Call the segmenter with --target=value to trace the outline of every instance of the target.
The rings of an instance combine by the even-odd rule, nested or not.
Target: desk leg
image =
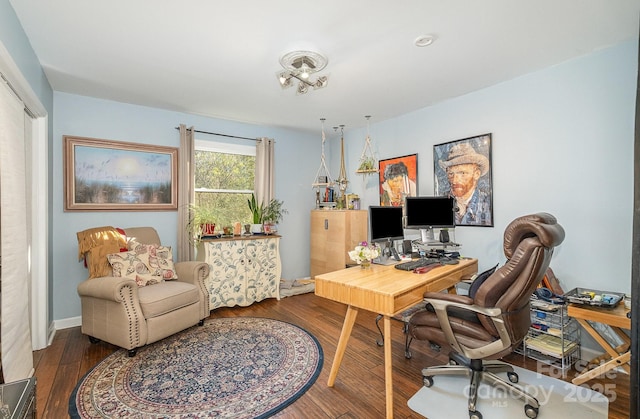
[[[392,368],[392,350],[391,327],[391,320],[389,316],[385,315],[384,318],[384,349],[385,371],[385,381],[386,403],[386,419],[393,419],[393,391]]]
[[[586,372],[574,378],[571,382],[575,385],[579,385],[587,381],[597,377],[617,367],[624,367],[630,360],[631,352],[626,352],[593,369]]]
[[[359,310],[349,305],[346,313],[345,318],[333,361],[328,380],[328,386],[333,387],[347,344],[349,338]]]
[[[619,353],[615,351],[615,350],[589,323],[589,322],[583,319],[578,318],[577,320],[580,324],[597,342],[611,357],[615,357],[619,356]]]

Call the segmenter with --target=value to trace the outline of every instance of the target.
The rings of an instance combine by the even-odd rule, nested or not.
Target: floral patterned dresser
[[[206,282],[210,298],[210,310],[220,307],[246,306],[267,298],[279,298],[279,287],[281,276],[281,264],[279,250],[279,244],[280,236],[276,235],[239,236],[227,238],[204,240],[198,246],[197,259],[206,262],[210,268],[210,273]]]

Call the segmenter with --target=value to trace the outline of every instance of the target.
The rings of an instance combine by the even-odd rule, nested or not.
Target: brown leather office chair
[[[504,233],[504,252],[508,261],[480,283],[472,284],[473,294],[468,296],[440,293],[424,293],[428,310],[416,313],[409,321],[409,332],[415,339],[428,341],[450,349],[450,365],[429,367],[422,370],[425,387],[433,386],[433,377],[437,375],[465,375],[471,378],[468,405],[470,419],[482,419],[482,414],[476,410],[477,390],[482,379],[492,385],[502,387],[525,402],[525,414],[531,418],[537,417],[539,406],[538,401],[518,387],[500,378],[496,372],[506,372],[510,382],[517,383],[518,377],[511,366],[496,360],[512,352],[526,336],[530,325],[530,297],[542,279],[549,265],[554,247],[563,242],[565,231],[551,214],[539,213],[517,218],[509,224]]]

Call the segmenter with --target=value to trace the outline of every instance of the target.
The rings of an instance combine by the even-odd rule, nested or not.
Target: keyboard
[[[408,271],[413,271],[414,269],[435,264],[439,264],[440,262],[438,258],[422,258],[418,259],[400,263],[395,265],[395,268],[398,269]]]

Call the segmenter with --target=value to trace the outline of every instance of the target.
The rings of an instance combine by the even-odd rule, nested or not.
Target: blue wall
[[[284,201],[288,213],[279,227],[279,232],[283,237],[281,241],[281,255],[283,263],[283,277],[293,279],[309,275],[309,241],[308,214],[315,202],[311,186],[317,167],[305,163],[314,161],[320,154],[320,134],[314,135],[307,133],[264,126],[259,126],[192,115],[56,92],[54,96],[55,116],[52,146],[54,164],[53,195],[53,235],[55,244],[53,262],[54,287],[53,294],[55,320],[80,316],[80,303],[75,290],[78,283],[87,278],[87,270],[77,260],[77,247],[76,232],[96,226],[109,225],[122,227],[143,226],[154,226],[158,231],[163,244],[175,246],[177,234],[177,212],[63,212],[63,135],[69,135],[175,147],[179,147],[179,135],[175,127],[182,123],[200,130],[251,138],[267,137],[276,139],[276,197]],[[222,139],[203,134],[202,139]]]
[[[547,211],[556,215],[567,231],[567,238],[554,256],[552,267],[566,289],[581,286],[624,292],[630,291],[633,200],[633,153],[638,44],[633,40],[528,75],[386,121],[377,121],[373,115],[370,131],[379,159],[418,153],[420,194],[433,194],[433,145],[489,132],[493,134],[494,227],[458,227],[455,239],[463,244],[462,253],[479,258],[481,269],[503,260],[502,231],[514,217],[536,211]],[[77,261],[75,232],[97,225],[155,225],[165,243],[175,246],[176,228],[175,212],[137,213],[64,213],[63,208],[62,135],[70,135],[173,146],[178,146],[177,124],[184,123],[204,130],[249,137],[271,137],[276,139],[276,194],[290,211],[281,226],[283,271],[284,278],[304,277],[309,273],[309,211],[315,203],[310,185],[319,165],[320,135],[202,117],[61,93],[53,94],[8,1],[0,0],[0,41],[10,53],[49,112],[53,128],[50,140],[51,166],[51,269],[53,320],[60,320],[80,316],[80,306],[75,287],[87,274]],[[360,194],[364,207],[378,203],[377,180],[374,176],[362,177],[354,173],[364,142],[365,130],[346,130],[345,151],[351,192]],[[327,150],[331,172],[337,174],[339,166],[339,137],[331,134]]]
[[[433,195],[433,145],[492,132],[494,213],[494,227],[457,227],[455,233],[465,255],[478,257],[481,269],[503,261],[502,234],[507,224],[515,217],[533,212],[544,211],[554,214],[566,230],[566,240],[553,256],[552,267],[567,291],[578,286],[624,292],[631,291],[631,246],[633,203],[633,160],[635,104],[638,63],[638,43],[634,40],[606,49],[387,121],[373,124],[370,131],[379,159],[418,153],[418,185],[420,194]],[[377,180],[370,176],[365,183],[352,174],[351,190],[361,195],[364,205],[378,204]],[[349,132],[345,140],[349,156],[348,173],[356,169],[366,132]],[[339,165],[334,153],[332,165]]]

